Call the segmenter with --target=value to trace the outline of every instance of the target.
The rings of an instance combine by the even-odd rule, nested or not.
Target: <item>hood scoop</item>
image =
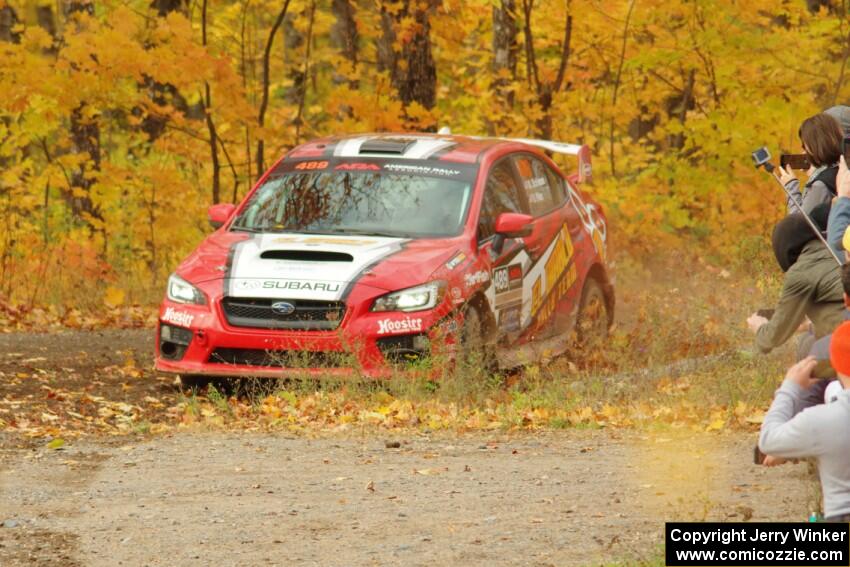
[[[307,262],[353,262],[353,257],[351,254],[340,252],[306,250],[268,250],[261,253],[260,258],[263,259],[292,261]]]

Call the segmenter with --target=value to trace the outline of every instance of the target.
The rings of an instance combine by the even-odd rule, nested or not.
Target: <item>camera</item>
[[[752,152],[751,156],[753,160],[755,167],[757,168],[769,162],[771,158],[771,155],[767,147],[762,147]]]
[[[786,168],[790,166],[791,169],[802,170],[807,170],[810,168],[810,164],[807,154],[782,154],[780,157],[780,164],[782,168]]]

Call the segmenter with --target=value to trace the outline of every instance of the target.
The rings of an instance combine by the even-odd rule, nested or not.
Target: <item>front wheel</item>
[[[494,347],[488,340],[487,328],[479,308],[474,305],[470,305],[464,314],[464,322],[461,332],[459,353],[462,364],[470,368],[476,368],[491,372],[495,371],[498,367]]]
[[[180,379],[181,387],[186,390],[199,390],[204,388],[212,381],[209,377],[194,375],[180,375]]]
[[[586,281],[582,294],[576,324],[576,338],[579,347],[593,347],[597,346],[608,337],[609,323],[608,305],[602,287],[596,279],[589,277]]]

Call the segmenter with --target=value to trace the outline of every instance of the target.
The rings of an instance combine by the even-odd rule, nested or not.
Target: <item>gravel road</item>
[[[805,518],[811,483],[804,464],[769,470],[749,464],[752,438],[739,435],[644,436],[570,430],[543,434],[438,436],[294,438],[264,433],[189,433],[140,441],[118,438],[104,442],[80,441],[60,450],[4,449],[0,469],[0,552],[4,565],[594,565],[658,552],[665,519],[800,520]],[[386,448],[387,441],[399,441],[400,448]]]

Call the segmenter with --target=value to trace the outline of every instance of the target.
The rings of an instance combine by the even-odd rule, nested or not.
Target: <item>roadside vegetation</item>
[[[553,359],[549,364],[534,364],[496,375],[481,370],[482,364],[444,373],[437,381],[402,373],[380,382],[323,378],[213,382],[209,387],[192,390],[178,388],[171,377],[157,376],[150,370],[150,352],[126,351],[108,365],[89,367],[93,376],[68,368],[59,368],[46,357],[15,358],[15,353],[6,354],[4,398],[0,399],[0,428],[34,437],[60,438],[86,433],[132,434],[157,433],[183,428],[247,428],[312,433],[364,429],[390,430],[405,429],[461,431],[584,428],[690,429],[708,431],[731,429],[755,430],[791,355],[791,346],[766,356],[755,353],[743,320],[754,307],[771,304],[778,281],[757,275],[769,273],[763,253],[725,268],[704,258],[676,253],[641,263],[626,255],[618,261],[618,320],[608,340],[598,348]],[[129,327],[145,324],[154,307],[138,308],[140,316],[126,320]]]

